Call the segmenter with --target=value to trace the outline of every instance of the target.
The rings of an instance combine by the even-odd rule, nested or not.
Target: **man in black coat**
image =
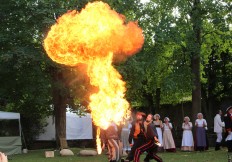
[[[144,160],[145,162],[149,162],[149,159],[153,159],[159,162],[162,162],[162,160],[157,154],[156,156],[157,150],[157,145],[159,141],[158,140],[158,134],[155,127],[152,123],[153,114],[149,114],[148,115],[145,122],[144,123],[145,132],[146,142],[141,146],[136,149],[134,156],[134,162],[139,162],[140,156],[143,152],[147,151],[148,154]]]

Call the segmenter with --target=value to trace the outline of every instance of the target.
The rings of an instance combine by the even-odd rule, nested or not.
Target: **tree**
[[[32,141],[37,134],[41,132],[44,125],[43,118],[51,113],[49,106],[51,98],[49,92],[51,89],[50,78],[46,71],[45,59],[43,55],[43,51],[40,47],[36,38],[38,33],[34,19],[31,15],[31,10],[28,8],[27,1],[16,2],[11,0],[6,2],[5,0],[1,2],[0,11],[1,18],[0,23],[1,23],[0,30],[0,73],[1,77],[0,81],[1,87],[0,86],[1,110],[8,111],[13,111],[20,112],[22,116],[22,123],[24,134],[26,137],[28,143]]]
[[[152,112],[154,112],[158,110],[160,106],[160,103],[174,103],[172,104],[178,103],[182,101],[184,97],[189,96],[190,89],[191,85],[191,76],[189,73],[189,57],[187,56],[186,43],[182,43],[185,38],[185,34],[180,35],[179,30],[181,30],[186,26],[185,23],[175,21],[176,17],[172,13],[173,3],[169,3],[161,1],[155,1],[160,4],[156,4],[154,0],[153,2],[149,3],[139,12],[137,12],[140,16],[139,21],[144,31],[145,39],[146,39],[143,50],[138,54],[132,58],[127,61],[134,60],[137,64],[133,65],[134,72],[138,69],[144,69],[137,71],[141,72],[138,78],[128,78],[127,83],[133,83],[129,85],[128,93],[134,92],[129,96],[141,96],[136,99],[148,101],[148,104],[142,104],[147,107],[150,107]],[[125,66],[124,70],[129,68]],[[186,79],[182,80],[184,76]],[[141,87],[140,91],[137,89]],[[138,84],[142,84],[139,87]]]
[[[71,9],[81,9],[87,1],[75,2],[77,1],[70,1],[66,2],[62,1],[35,1],[23,0],[19,2],[14,0],[6,1],[4,0],[1,4],[1,24],[0,49],[0,67],[1,65],[0,74],[4,78],[0,81],[2,85],[0,95],[2,106],[1,108],[8,111],[16,111],[21,113],[24,120],[22,123],[25,131],[28,130],[25,134],[27,139],[34,138],[37,134],[41,132],[44,125],[43,121],[44,117],[52,114],[53,108],[55,109],[57,130],[58,130],[57,134],[63,138],[65,137],[65,120],[66,104],[68,103],[69,95],[67,83],[63,74],[71,72],[64,67],[56,64],[49,60],[43,48],[43,40],[51,25],[55,23],[57,17]],[[55,106],[51,108],[49,104],[54,104]]]
[[[193,80],[192,99],[192,117],[194,118],[197,113],[201,112],[201,75],[200,66],[201,58],[200,60],[201,48],[201,44],[202,24],[202,8],[200,0],[194,0],[192,4],[192,8],[190,12],[190,17],[192,29],[190,32],[191,33],[189,39],[188,38],[189,43],[188,47],[190,56],[191,58],[191,68],[193,76]]]
[[[72,96],[71,95],[70,89],[72,89],[73,84],[69,84],[69,80],[68,80],[70,76],[74,77],[78,75],[72,71],[71,67],[67,67],[55,63],[51,63],[49,67],[49,73],[52,79],[53,84],[52,85],[52,95],[54,107],[54,111],[56,127],[56,136],[57,146],[61,148],[67,148],[66,133],[66,110],[67,104],[72,105],[74,106],[73,101],[74,103],[73,98],[78,98],[78,95]],[[51,2],[41,2],[36,5],[36,7],[43,8],[47,10],[44,10],[43,15],[45,15],[43,19],[44,20],[44,24],[43,25],[47,28],[47,32],[51,26],[51,25],[55,23],[57,18],[65,13],[69,10],[75,10],[80,11],[88,1],[83,1],[79,2],[73,1],[66,2],[62,1],[54,1],[53,3]],[[38,10],[37,13],[41,13]],[[41,43],[41,48],[43,48],[42,45]],[[41,38],[44,39],[44,37]],[[45,34],[48,32],[44,33]]]
[[[135,12],[139,18],[139,22],[144,30],[144,34],[146,39],[143,51],[142,51],[136,56],[130,59],[123,65],[125,69],[129,68],[129,71],[138,69],[141,76],[128,78],[128,74],[124,74],[128,80],[126,81],[130,84],[128,89],[130,96],[134,96],[133,100],[140,101],[143,94],[149,95],[156,107],[160,107],[158,103],[179,103],[190,96],[192,96],[192,103],[193,101],[192,112],[194,119],[196,114],[196,113],[201,111],[201,83],[205,81],[202,78],[203,66],[202,62],[207,62],[207,58],[209,54],[209,42],[205,39],[213,40],[217,37],[215,41],[228,39],[230,34],[228,32],[228,25],[231,24],[229,7],[231,2],[225,1],[200,1],[196,0],[190,1],[173,1],[167,0],[163,1],[153,0],[150,2],[145,4],[140,10]],[[226,41],[220,41],[220,47],[227,44]],[[225,33],[228,37],[222,38],[222,37]],[[135,99],[135,96],[140,96],[140,98]],[[139,70],[141,67],[145,70]],[[190,93],[192,88],[192,94]]]

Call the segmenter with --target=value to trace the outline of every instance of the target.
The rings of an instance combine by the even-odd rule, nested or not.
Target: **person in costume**
[[[195,122],[196,130],[196,150],[200,151],[204,151],[205,150],[207,145],[206,140],[206,135],[207,123],[205,119],[204,120],[203,115],[202,113],[198,113],[197,116],[198,120],[197,118]]]
[[[129,136],[129,143],[131,147],[131,150],[128,155],[126,159],[121,161],[123,161],[128,162],[133,161],[134,157],[135,150],[146,142],[145,131],[144,125],[143,124],[144,120],[143,117],[146,117],[146,114],[142,112],[137,112],[136,115],[136,119],[132,124],[131,130]],[[133,139],[133,143],[132,145],[132,141]]]
[[[229,106],[226,110],[227,116],[226,114],[225,121],[225,128],[228,135],[227,134],[226,140],[228,151],[228,152],[232,152],[232,106]]]
[[[153,159],[159,162],[162,162],[162,160],[157,154],[156,155],[157,151],[158,144],[160,144],[158,140],[158,135],[157,131],[155,127],[152,123],[153,114],[148,114],[146,120],[145,122],[144,120],[144,124],[145,132],[146,142],[141,146],[136,149],[134,156],[134,162],[139,162],[141,154],[146,151],[147,152],[146,159],[145,157],[144,162],[149,162],[150,159]]]
[[[172,131],[173,127],[171,122],[170,124],[170,119],[167,117],[164,118],[163,129],[163,148],[168,152],[176,152],[176,149],[174,140],[172,135]]]
[[[154,116],[154,120],[153,123],[155,126],[158,134],[158,138],[161,145],[159,146],[158,151],[162,151],[163,149],[163,134],[162,130],[163,126],[162,120],[160,120],[160,115],[159,114],[155,114]]]
[[[215,151],[220,150],[221,143],[222,139],[222,134],[224,126],[225,128],[225,124],[226,123],[222,122],[221,115],[222,117],[222,111],[220,110],[218,110],[218,112],[214,118],[214,132],[216,133],[217,137],[215,147]]]
[[[182,125],[183,132],[182,141],[181,150],[184,151],[193,151],[194,149],[193,133],[192,132],[192,122],[190,122],[190,119],[187,115],[185,118],[184,116],[184,121]]]
[[[130,132],[132,126],[131,122],[132,124],[132,119],[128,120],[126,120],[125,123],[122,128],[121,136],[123,147],[123,155],[127,155],[127,154],[131,149],[131,147],[128,140]]]
[[[109,154],[109,158],[108,156],[109,162],[116,162],[120,160],[120,153],[119,142],[119,138],[118,127],[117,126],[113,121],[106,130],[101,129],[101,133],[100,136],[103,142],[103,146],[102,149],[103,151],[107,143],[108,144]]]

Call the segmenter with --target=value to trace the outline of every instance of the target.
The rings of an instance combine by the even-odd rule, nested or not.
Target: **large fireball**
[[[137,52],[142,46],[144,39],[142,34],[142,30],[136,25],[138,24],[130,21],[127,25],[125,22],[124,16],[119,14],[111,9],[108,5],[102,2],[96,2],[94,3],[90,3],[79,13],[75,10],[67,12],[67,13],[60,17],[55,25],[53,25],[46,38],[44,41],[45,49],[47,53],[51,59],[59,63],[67,65],[75,65],[79,63],[89,63],[89,61],[98,58],[102,58],[107,57],[111,51],[115,55],[131,55]]]
[[[140,29],[136,22],[132,22],[126,23],[124,16],[110,9],[109,5],[102,2],[95,2],[93,3],[88,3],[84,9],[80,13],[74,10],[70,11],[63,15],[58,19],[56,24],[52,26],[44,42],[44,46],[47,53],[50,58],[57,63],[74,66],[80,63],[86,64],[88,69],[87,72],[90,79],[90,84],[98,88],[98,92],[91,95],[90,98],[90,103],[88,107],[91,111],[94,123],[105,130],[112,121],[118,124],[126,116],[129,109],[129,103],[124,99],[126,90],[124,80],[123,82],[121,76],[112,65],[113,58],[125,58],[138,52],[142,47],[144,40],[141,27]]]

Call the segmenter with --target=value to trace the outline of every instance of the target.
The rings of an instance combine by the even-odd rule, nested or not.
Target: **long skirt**
[[[160,147],[163,147],[163,138],[162,131],[160,127],[156,127],[156,128],[158,135],[158,139],[161,145]]]
[[[130,130],[125,128],[123,128],[121,133],[121,137],[123,145],[123,150],[126,151],[130,151],[131,149],[131,147],[128,141]]]
[[[175,145],[171,130],[164,130],[163,135],[163,145],[164,149],[167,149],[165,150],[170,149],[175,149]]]
[[[186,151],[192,151],[194,150],[194,146],[193,135],[191,130],[184,130],[183,133],[182,141],[181,150]]]
[[[199,147],[206,147],[206,132],[204,127],[197,127],[196,132],[196,138],[197,142],[196,140],[196,146]]]

